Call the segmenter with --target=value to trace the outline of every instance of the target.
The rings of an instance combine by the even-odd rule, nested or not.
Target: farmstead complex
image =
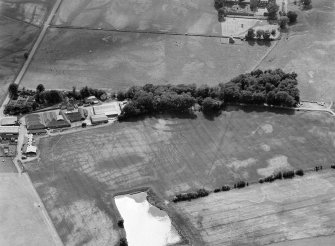
[[[22,0],[16,1],[0,0],[0,212],[0,246],[72,246],[76,245],[101,246],[262,246],[335,245],[335,105],[335,48],[334,44],[335,6],[333,0],[143,0],[139,1],[101,0]]]

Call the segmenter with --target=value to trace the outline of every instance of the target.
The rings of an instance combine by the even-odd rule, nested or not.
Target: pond
[[[115,203],[124,221],[124,226],[127,236],[128,246],[139,246],[143,245],[148,246],[164,246],[176,243],[180,241],[180,237],[179,235],[171,223],[171,221],[166,212],[161,210],[147,202],[147,192],[140,192],[140,193],[124,195],[115,197]]]

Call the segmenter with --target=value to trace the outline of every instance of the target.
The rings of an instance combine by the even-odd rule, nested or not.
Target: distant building
[[[4,117],[6,118],[2,118],[0,123],[2,127],[3,126],[13,126],[18,125],[18,121],[17,117]]]
[[[107,123],[108,121],[108,119],[106,115],[102,114],[100,115],[92,115],[91,117],[91,121],[93,125],[101,124],[103,123]]]
[[[87,103],[91,104],[95,104],[99,103],[99,100],[94,96],[90,96],[86,98],[85,97],[84,102]]]
[[[17,140],[19,133],[19,126],[0,126],[0,136],[2,140]]]

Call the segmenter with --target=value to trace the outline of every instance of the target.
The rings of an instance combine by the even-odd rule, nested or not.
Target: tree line
[[[212,87],[205,85],[198,87],[194,84],[188,85],[181,84],[177,85],[159,85],[147,84],[143,86],[134,86],[125,91],[120,91],[117,95],[117,100],[128,100],[128,102],[122,110],[120,117],[121,120],[127,118],[141,115],[165,112],[169,113],[178,112],[189,112],[192,107],[197,103],[202,107],[202,111],[206,114],[218,112],[226,104],[233,103],[237,103],[261,105],[267,104],[276,106],[293,107],[297,105],[300,100],[296,73],[285,73],[280,69],[263,71],[258,69],[250,73],[242,74],[234,78],[227,83],[222,83]]]

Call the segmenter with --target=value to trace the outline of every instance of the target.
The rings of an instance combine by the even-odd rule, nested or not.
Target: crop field
[[[261,112],[246,111],[230,108],[219,117],[211,121],[199,114],[196,119],[183,119],[170,117],[150,118],[134,122],[126,122],[80,132],[41,139],[39,145],[41,150],[40,159],[24,164],[64,243],[68,245],[79,244],[83,241],[95,245],[104,242],[115,242],[119,236],[113,229],[115,225],[114,214],[111,204],[115,194],[141,187],[152,187],[161,199],[171,199],[174,194],[204,187],[211,189],[242,179],[250,183],[277,170],[296,168],[312,168],[317,165],[329,165],[335,160],[334,145],[335,141],[334,120],[327,114],[317,113]]]
[[[335,20],[335,8],[333,0],[312,0],[313,9],[302,11],[292,4],[288,7],[298,12],[298,22],[290,27],[290,32],[284,35],[278,44],[263,61],[259,67],[263,69],[274,68],[281,68],[289,72],[294,71],[298,74],[299,88],[303,99],[316,100],[334,100],[335,84],[334,80],[335,74],[335,34],[334,30]]]
[[[335,171],[328,172],[330,173],[308,175],[302,178],[297,178],[287,181],[279,181],[271,184],[257,185],[240,190],[228,192],[215,193],[205,198],[195,200],[191,202],[182,202],[175,205],[180,212],[200,233],[206,245],[264,245],[285,240],[293,240],[331,234],[334,232],[335,224],[335,201],[333,198],[335,194]]]
[[[0,174],[0,222],[0,245],[8,245],[15,246],[26,245],[43,246],[48,245],[53,246],[60,245],[54,230],[51,230],[44,216],[41,205],[29,182],[24,175],[12,174]]]
[[[7,92],[7,88],[9,84],[14,80],[15,76],[25,61],[24,57],[24,53],[30,49],[34,40],[38,33],[39,29],[36,27],[0,16],[0,102],[3,98],[3,95]]]
[[[57,29],[53,28],[49,30],[43,42],[33,60],[22,82],[23,86],[34,89],[39,83],[43,83],[46,88],[72,89],[72,86],[83,87],[87,85],[99,88],[108,88],[116,90],[128,88],[133,85],[143,85],[147,83],[162,84],[190,83],[216,85],[220,82],[227,82],[231,78],[252,68],[268,49],[262,46],[255,46],[251,50],[247,43],[240,45],[225,45],[220,43],[220,38],[136,33],[110,32],[111,31],[73,30]]]
[[[75,0],[63,0],[61,5],[54,20],[54,25],[112,29],[135,31],[164,32],[184,34],[220,35],[221,30],[217,17],[217,11],[213,8],[214,2],[209,0],[137,0],[131,1],[115,0],[105,1],[93,0],[89,1]]]
[[[55,2],[55,0],[0,0],[0,16],[5,16],[12,19],[26,22],[34,25],[41,26],[47,15]]]

